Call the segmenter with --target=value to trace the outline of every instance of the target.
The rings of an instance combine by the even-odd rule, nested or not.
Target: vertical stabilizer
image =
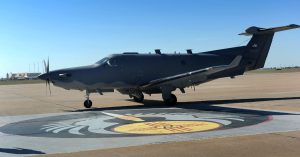
[[[277,32],[296,28],[300,28],[300,26],[299,25],[291,24],[291,25],[279,27],[269,28],[249,27],[244,33],[238,34],[241,35],[248,35],[246,36],[252,35],[252,37],[250,41],[247,45],[246,52],[244,55],[245,58],[247,58],[249,63],[247,67],[247,70],[253,70],[261,68],[263,68],[265,64],[266,59],[272,43],[273,37],[276,31]]]

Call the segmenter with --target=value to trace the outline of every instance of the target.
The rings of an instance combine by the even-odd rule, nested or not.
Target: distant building
[[[7,79],[14,80],[31,80],[39,78],[37,77],[42,73],[11,73],[7,75]]]
[[[27,75],[26,74],[27,79],[38,79],[38,76],[42,73],[26,73]]]

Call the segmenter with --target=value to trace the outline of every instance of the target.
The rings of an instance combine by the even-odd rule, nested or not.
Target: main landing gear
[[[168,106],[173,106],[177,104],[177,98],[173,93],[172,95],[172,91],[174,91],[174,88],[170,88],[166,87],[167,88],[162,88],[162,96],[164,103]],[[144,100],[144,96],[142,92],[140,91],[133,91],[131,92],[130,92],[129,96],[131,99],[132,97],[135,102],[143,102]]]
[[[169,97],[165,98],[163,98],[165,104],[169,106],[175,106],[177,103],[177,98],[174,94],[170,94]]]
[[[144,96],[142,92],[137,92],[135,93],[130,95],[130,97],[134,99],[135,102],[143,102],[144,100]]]
[[[164,101],[165,104],[169,106],[173,106],[177,104],[177,97],[173,94],[172,93],[173,89],[171,88],[163,88],[162,91],[162,97]]]
[[[86,99],[88,99],[84,101],[84,107],[89,108],[93,107],[92,106],[92,102],[89,98],[89,94],[90,94],[87,90],[86,93]]]

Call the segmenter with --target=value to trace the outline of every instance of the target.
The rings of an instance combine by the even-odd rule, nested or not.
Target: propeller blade
[[[47,73],[47,68],[45,60],[43,60],[45,73]]]
[[[48,56],[47,67],[47,73],[49,73],[49,58]]]
[[[47,67],[48,81],[49,89],[50,95],[51,97],[51,93],[50,82],[51,78],[50,77],[49,70],[50,72],[49,68],[50,64],[49,66],[49,58],[48,56]]]
[[[45,87],[46,91],[46,96],[47,94],[47,90],[48,88],[47,79],[45,83],[46,83],[46,89]]]
[[[50,97],[51,95],[51,89],[50,84],[50,80],[47,80],[49,91],[50,93]]]
[[[43,60],[44,66],[46,77],[46,96],[47,94],[47,89],[49,89],[50,96],[51,94],[51,89],[50,84],[51,78],[50,77],[49,62],[49,56],[47,62],[47,64],[45,60]]]

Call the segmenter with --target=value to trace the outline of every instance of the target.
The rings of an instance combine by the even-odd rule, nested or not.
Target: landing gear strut
[[[90,94],[86,89],[86,99],[88,99],[84,101],[84,107],[89,108],[93,107],[92,106],[92,102],[89,98],[89,94]]]

